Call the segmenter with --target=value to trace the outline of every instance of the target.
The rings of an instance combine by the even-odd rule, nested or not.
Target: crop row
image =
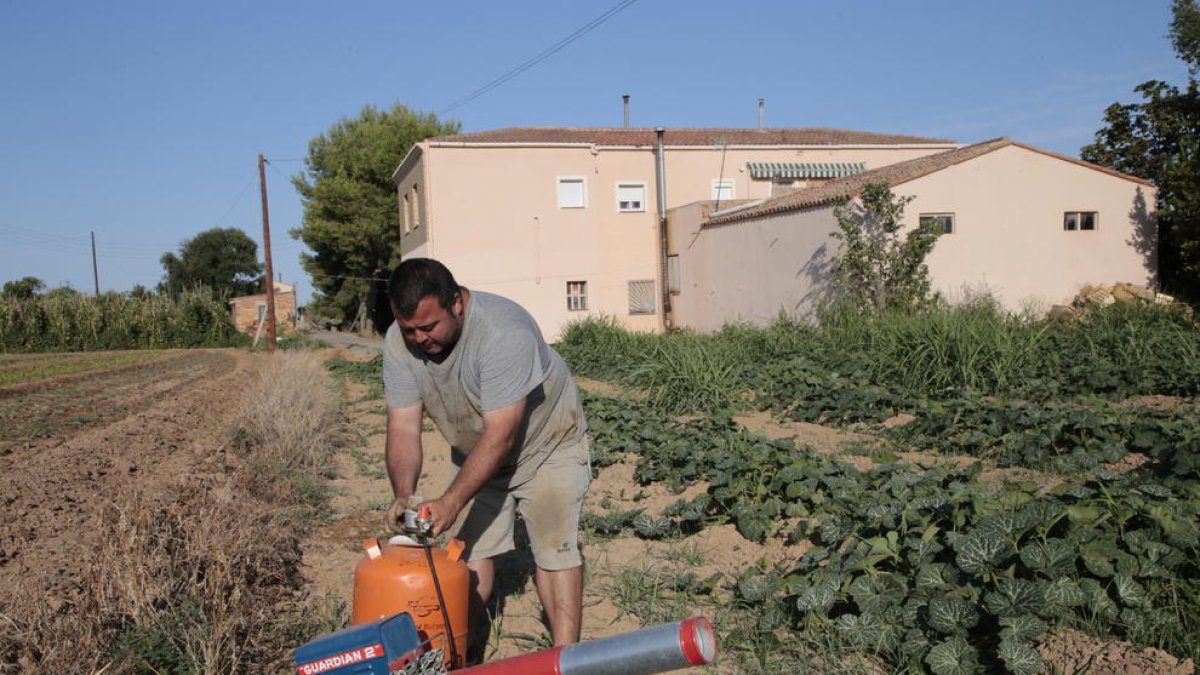
[[[889,463],[866,472],[792,444],[751,434],[726,417],[679,420],[655,413],[642,404],[610,398],[589,398],[586,405],[599,465],[628,454],[636,458],[635,478],[642,483],[659,482],[678,490],[698,482],[707,483],[706,492],[657,514],[628,512],[589,517],[592,528],[610,533],[625,527],[650,538],[687,534],[713,522],[731,521],[746,539],[761,541],[772,535],[815,543],[800,560],[747,569],[736,581],[736,595],[757,616],[760,630],[832,631],[845,646],[883,658],[893,667],[963,674],[1000,666],[1017,673],[1039,672],[1043,665],[1032,644],[1050,625],[1069,624],[1195,656],[1197,626],[1200,493],[1193,481],[1164,485],[1147,470],[1122,475],[1102,470],[1044,493],[1036,485],[1016,482],[993,488],[978,481],[979,466],[963,470]]]

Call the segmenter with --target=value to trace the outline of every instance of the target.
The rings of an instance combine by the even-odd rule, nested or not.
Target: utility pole
[[[276,345],[276,317],[275,308],[273,272],[271,257],[268,206],[265,176],[265,159],[261,152],[258,156],[258,169],[260,177],[260,186],[262,206],[264,259],[264,279],[266,286],[267,315],[266,317],[267,325],[268,353],[274,353]]]
[[[98,272],[96,250],[94,231],[91,231],[91,243],[95,291],[95,296],[99,298]]]

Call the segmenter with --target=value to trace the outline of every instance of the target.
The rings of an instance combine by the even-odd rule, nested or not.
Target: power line
[[[529,60],[521,64],[489,82],[465,97],[454,102],[438,111],[438,115],[442,116],[455,109],[496,88],[553,55],[634,3],[637,0],[623,0],[616,5],[590,22]]]

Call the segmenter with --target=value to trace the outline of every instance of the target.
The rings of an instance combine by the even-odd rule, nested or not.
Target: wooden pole
[[[274,290],[274,279],[271,255],[267,193],[265,178],[265,160],[261,152],[258,156],[258,167],[260,178],[260,184],[262,205],[264,260],[264,279],[266,286],[267,314],[266,320],[267,324],[268,352],[274,353],[276,345],[276,320]]]

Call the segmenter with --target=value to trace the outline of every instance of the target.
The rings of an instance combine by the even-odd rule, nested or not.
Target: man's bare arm
[[[524,417],[526,401],[522,399],[507,407],[483,413],[483,434],[472,449],[452,483],[441,497],[429,503],[434,523],[433,534],[439,534],[452,526],[459,513],[469,500],[493,477],[511,450]]]
[[[423,407],[420,404],[405,408],[387,408],[387,426],[385,450],[385,462],[395,499],[387,515],[388,527],[398,531],[403,525],[402,517],[404,509],[408,506],[408,499],[415,493],[423,464],[423,451],[421,441],[421,431]]]

